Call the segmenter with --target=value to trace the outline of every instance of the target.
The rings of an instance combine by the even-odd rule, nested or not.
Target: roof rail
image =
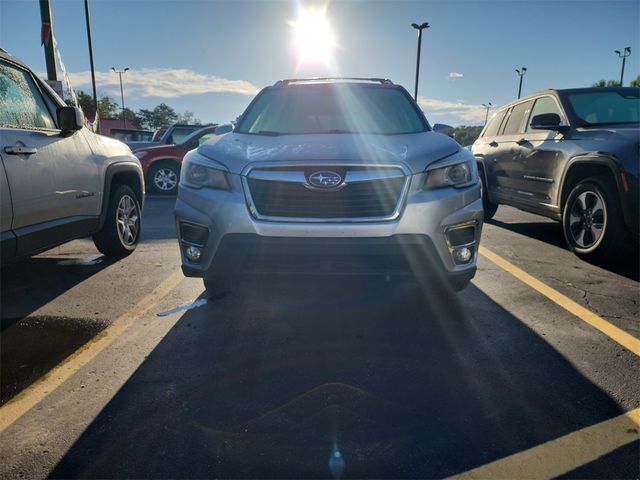
[[[287,79],[279,80],[275,82],[274,86],[278,86],[287,85],[294,83],[314,82],[331,81],[335,80],[342,81],[354,81],[371,82],[385,84],[394,84],[391,80],[383,78],[374,78],[352,77],[314,77],[312,78],[303,78]]]

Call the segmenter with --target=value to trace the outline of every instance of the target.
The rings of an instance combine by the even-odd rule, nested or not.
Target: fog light
[[[472,252],[470,248],[465,247],[461,247],[454,250],[453,255],[456,262],[457,263],[465,263],[469,262],[472,256]]]
[[[202,253],[200,248],[194,246],[190,246],[186,249],[185,254],[188,259],[193,262],[197,262],[200,260]]]

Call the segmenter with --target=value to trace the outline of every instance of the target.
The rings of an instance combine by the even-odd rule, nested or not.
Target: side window
[[[509,116],[506,122],[502,135],[508,135],[515,134],[521,131],[521,127],[525,113],[526,113],[531,103],[530,101],[518,104],[513,107]]]
[[[483,137],[491,137],[496,135],[504,117],[506,110],[498,112],[492,116],[487,125],[484,131]]]
[[[192,128],[175,128],[172,134],[172,139],[171,143],[178,144],[184,143],[182,142],[196,130]]]
[[[530,124],[534,116],[542,114],[553,113],[557,114],[562,120],[564,116],[553,97],[546,96],[537,99],[532,109],[527,122],[525,130],[527,132],[531,131]]]
[[[56,125],[34,81],[27,72],[4,62],[0,62],[0,125],[26,129],[40,128],[49,129],[57,129]]]

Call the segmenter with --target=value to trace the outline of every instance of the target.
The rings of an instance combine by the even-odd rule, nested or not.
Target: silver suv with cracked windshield
[[[233,131],[210,141],[185,155],[175,212],[184,275],[203,278],[208,291],[216,290],[241,273],[320,272],[401,274],[412,273],[418,278],[446,283],[456,290],[462,290],[475,274],[477,250],[482,226],[483,213],[476,164],[472,155],[448,136],[435,132],[405,88],[383,79],[314,79],[279,81],[259,93],[239,119]]]

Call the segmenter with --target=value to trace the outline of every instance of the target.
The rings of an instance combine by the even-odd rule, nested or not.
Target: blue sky
[[[424,32],[420,81],[420,103],[430,121],[456,125],[484,123],[483,103],[503,104],[517,97],[518,77],[513,69],[526,66],[523,95],[544,89],[589,86],[598,79],[619,79],[620,59],[612,52],[630,46],[632,51],[625,68],[625,84],[640,73],[640,1],[576,1],[329,1],[326,14],[335,38],[332,69],[319,61],[307,60],[300,65],[291,24],[303,9],[318,8],[328,2],[273,1],[137,0],[90,0],[95,65],[98,72],[98,92],[119,99],[119,85],[111,67],[132,69],[124,75],[125,103],[133,109],[150,108],[163,101],[179,111],[190,110],[203,122],[227,122],[242,112],[257,90],[283,77],[335,75],[388,77],[413,92],[417,35],[410,23],[430,22],[431,27]],[[39,72],[45,72],[44,54],[40,44],[40,18],[37,0],[0,0],[0,45]],[[89,64],[82,0],[51,0],[54,32],[75,88],[89,92],[88,76]]]

